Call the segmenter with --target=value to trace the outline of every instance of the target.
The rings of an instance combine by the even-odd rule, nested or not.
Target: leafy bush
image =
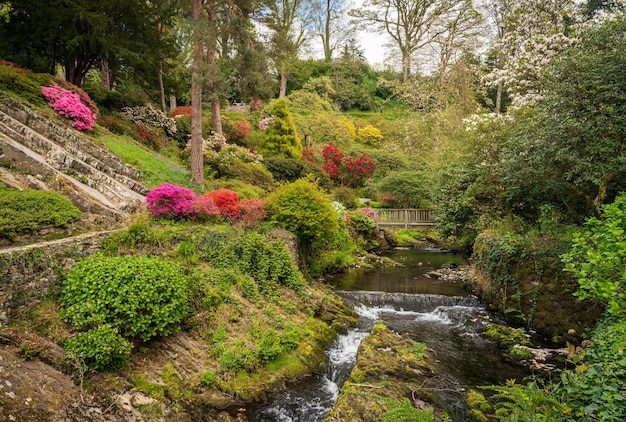
[[[317,180],[319,186],[328,192],[332,186],[332,182],[326,173],[318,165],[313,162],[293,158],[275,157],[271,157],[265,160],[265,165],[272,174],[275,180],[293,182],[310,174]]]
[[[292,183],[281,186],[267,198],[267,209],[270,216],[276,223],[295,234],[298,239],[301,248],[322,249],[332,244],[337,237],[339,229],[339,223],[331,204],[330,197],[322,191],[315,183],[305,179],[300,179]]]
[[[0,188],[0,238],[6,238],[13,241],[17,235],[38,230],[47,226],[62,227],[81,218],[81,211],[68,200],[55,192],[28,189],[21,191]]]
[[[603,206],[604,215],[602,220],[591,218],[586,224],[586,230],[574,236],[572,250],[562,256],[566,271],[573,274],[576,278],[581,288],[574,294],[582,299],[590,299],[602,301],[608,304],[608,311],[610,315],[623,316],[626,312],[626,248],[624,242],[624,238],[626,231],[626,195],[619,195],[613,204]]]
[[[334,189],[332,193],[333,199],[337,201],[342,203],[346,208],[350,209],[355,208],[356,204],[356,195],[353,189],[346,187],[339,187]]]
[[[88,330],[103,324],[109,324],[127,337],[138,338],[144,341],[176,331],[181,323],[187,316],[189,310],[188,301],[188,284],[180,264],[157,257],[128,256],[112,257],[95,255],[77,263],[68,274],[61,291],[62,317],[80,330]]]
[[[286,101],[282,99],[272,101],[269,111],[274,121],[265,128],[262,149],[272,155],[299,158],[301,155],[302,146],[301,141],[298,137],[295,124],[287,107]]]
[[[41,90],[49,106],[59,113],[72,121],[72,126],[79,130],[92,130],[96,120],[97,116],[90,108],[81,101],[81,96],[67,89],[65,89],[56,84],[50,87],[41,86]]]
[[[379,182],[379,188],[381,192],[390,194],[393,199],[395,206],[403,208],[421,208],[431,206],[431,183],[426,173],[419,171],[399,171],[391,173]]]
[[[127,367],[130,363],[130,355],[133,346],[131,342],[127,340],[118,334],[117,330],[108,324],[104,324],[84,332],[79,333],[75,336],[69,339],[65,344],[66,354],[71,364],[77,363],[96,370],[115,370]]]
[[[364,144],[376,146],[380,145],[384,139],[384,138],[379,129],[371,125],[366,126],[358,129],[357,134],[356,141]]]
[[[360,210],[358,211],[349,211],[348,214],[350,217],[350,226],[359,234],[366,237],[371,235],[376,227],[376,223],[373,218],[369,216],[365,213]]]

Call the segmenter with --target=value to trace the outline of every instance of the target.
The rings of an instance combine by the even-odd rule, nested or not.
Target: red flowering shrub
[[[52,87],[47,87],[41,86],[41,90],[46,100],[51,107],[60,114],[63,115],[72,121],[72,126],[79,130],[92,130],[97,117],[88,106],[83,103],[79,95],[67,89],[62,88],[55,83]]]
[[[110,131],[114,133],[119,134],[121,135],[125,133],[125,129],[124,128],[118,120],[112,117],[108,116],[102,116],[102,125],[104,126]]]
[[[171,113],[171,117],[175,117],[181,115],[191,115],[192,109],[192,107],[190,106],[180,106],[182,107],[178,107]]]
[[[147,193],[146,200],[146,205],[148,210],[153,216],[171,219],[180,219],[191,218],[194,214],[194,202],[197,198],[195,193],[190,189],[177,185],[167,184],[163,184]]]
[[[310,148],[306,147],[305,147],[302,152],[302,155],[301,160],[306,161],[308,161],[312,163],[315,163],[315,160],[313,152]]]
[[[345,156],[337,146],[337,145],[331,142],[323,150],[324,164],[321,166],[328,176],[336,182],[338,182],[342,185],[352,186],[353,187],[362,186],[365,179],[371,176],[376,168],[376,164],[364,153],[359,156]]]
[[[371,176],[376,168],[376,164],[364,153],[359,156],[346,156],[342,161],[341,181],[342,183],[352,187],[362,186],[365,179]]]
[[[229,142],[234,143],[240,143],[248,135],[249,131],[249,126],[247,121],[243,120],[238,120],[232,121],[226,118],[222,118],[222,124],[223,134]]]
[[[265,202],[263,199],[255,198],[250,198],[241,202],[241,206],[239,214],[237,218],[238,224],[247,229],[256,228],[260,222],[267,217],[267,213],[265,210]]]
[[[158,135],[153,132],[146,126],[140,123],[136,123],[134,126],[135,130],[134,137],[141,142],[157,151],[162,147],[164,143],[162,139]]]
[[[233,219],[237,217],[240,211],[241,207],[237,192],[227,189],[217,189],[217,190],[206,192],[203,197],[212,199],[223,217]]]

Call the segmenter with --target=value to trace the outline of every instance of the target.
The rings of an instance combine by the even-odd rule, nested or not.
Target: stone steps
[[[140,209],[148,189],[133,179],[141,176],[140,172],[122,162],[118,158],[95,143],[88,137],[79,132],[56,123],[50,118],[8,97],[0,97],[0,134],[5,134],[2,141],[3,151],[0,155],[0,160],[6,161],[8,156],[12,167],[21,171],[31,171],[36,168],[43,176],[65,179],[73,179],[72,185],[79,183],[91,189],[77,189],[99,201],[106,200],[102,205],[126,212],[133,212]]]
[[[59,146],[78,159],[121,182],[142,195],[147,194],[147,188],[135,181],[143,176],[140,171],[122,161],[115,155],[96,143],[88,136],[71,128],[57,115],[45,115],[11,98],[0,95],[0,111],[23,125],[28,127]]]

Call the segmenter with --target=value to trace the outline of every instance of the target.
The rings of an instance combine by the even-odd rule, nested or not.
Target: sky
[[[383,45],[386,39],[385,35],[373,32],[363,31],[358,31],[358,39],[361,47],[367,60],[371,66],[376,68],[378,64],[382,67],[384,60],[384,50]],[[352,8],[356,9],[361,7],[364,1],[365,0],[351,0]]]

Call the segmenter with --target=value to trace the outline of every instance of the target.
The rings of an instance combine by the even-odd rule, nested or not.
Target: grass
[[[190,181],[190,175],[189,171],[181,167],[179,164],[169,161],[139,144],[127,137],[111,135],[95,135],[95,138],[103,144],[113,153],[125,162],[135,167],[143,173],[143,177],[141,181],[149,188],[155,188],[162,183],[169,183],[176,184],[190,188],[197,192],[202,190],[198,185]]]

